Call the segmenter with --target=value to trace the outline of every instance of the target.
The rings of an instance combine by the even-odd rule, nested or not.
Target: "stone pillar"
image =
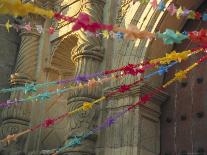
[[[12,87],[21,86],[22,86],[26,83],[28,83],[35,82],[37,62],[38,51],[40,36],[40,34],[35,30],[30,31],[32,32],[22,31],[20,35],[21,39],[21,42],[19,51],[16,64],[15,73],[11,75],[11,83]],[[7,135],[20,132],[26,129],[28,129],[30,121],[31,121],[30,116],[31,118],[31,105],[33,104],[25,104],[20,105],[16,106],[13,106],[9,108],[3,110],[2,115],[1,114],[2,120],[1,135],[2,137],[6,137]],[[16,141],[11,143],[5,149],[7,150],[6,155],[13,155],[19,151],[20,151],[24,150],[24,146],[26,141],[26,136],[23,136]],[[43,21],[44,21],[42,17],[34,15],[30,15],[32,16],[25,17],[24,21],[29,22],[34,28],[34,25],[41,24],[42,26]],[[23,92],[13,92],[11,95],[11,100],[14,100],[16,98],[24,98],[28,97],[28,93],[26,96]],[[10,154],[8,152],[9,149]]]
[[[136,107],[132,110],[126,113],[116,121],[117,122],[108,128],[104,129],[98,133],[98,138],[96,148],[96,155],[155,155],[159,155],[160,151],[160,119],[159,121],[160,113],[160,108],[161,104],[165,102],[168,97],[166,93],[161,91],[152,97],[150,101],[145,104]],[[155,90],[151,85],[144,83],[140,83],[132,88],[129,92],[123,94],[121,93],[114,96],[105,104],[101,104],[103,105],[100,112],[99,122],[101,123],[105,121],[105,119],[113,116],[123,111],[132,104],[137,102],[141,96],[143,96]],[[105,93],[108,93],[118,88],[119,87],[113,87],[105,89]]]
[[[104,51],[101,45],[101,40],[98,38],[86,36],[85,32],[80,31],[78,34],[78,43],[77,48],[73,49],[72,58],[76,65],[76,76],[81,75],[93,73],[98,72],[99,68],[101,61],[102,63]],[[68,141],[75,136],[80,136],[88,131],[95,125],[96,119],[96,112],[93,110],[90,111],[76,114],[72,117],[70,117],[69,122],[69,130]],[[72,95],[70,91],[70,96],[68,99],[68,111],[71,111],[81,106],[85,102],[90,102],[99,97],[101,92],[95,88],[87,88],[87,89],[75,91]],[[96,137],[97,136],[93,135],[83,141],[80,145],[74,148],[69,148],[62,154],[67,155],[91,155],[95,154],[95,147]],[[83,11],[90,15],[93,20],[98,22],[102,22],[102,13],[104,5],[104,2],[100,0],[99,1],[95,0],[84,0],[81,5],[83,9]]]
[[[10,29],[10,33],[9,31],[8,33],[5,27],[0,27],[0,49],[0,56],[1,54],[0,61],[0,76],[1,74],[0,81],[0,89],[7,88],[9,88],[10,87],[9,80],[10,75],[14,69],[17,53],[19,45],[20,38],[19,38],[18,34],[14,29]],[[15,22],[14,19],[8,16],[0,16],[0,22],[1,24],[5,24],[9,19],[11,24]],[[5,94],[0,94],[0,101],[4,101],[10,98],[10,93],[7,94],[3,93]]]

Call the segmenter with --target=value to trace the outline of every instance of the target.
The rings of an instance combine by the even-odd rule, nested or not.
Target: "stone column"
[[[78,43],[77,48],[73,49],[72,58],[76,65],[76,76],[81,75],[93,73],[97,72],[102,61],[104,52],[101,44],[101,40],[98,38],[86,36],[85,32],[80,31],[78,34]],[[96,112],[93,110],[90,111],[76,114],[72,117],[70,117],[69,122],[69,130],[68,141],[75,136],[80,136],[88,131],[95,125],[96,119]],[[71,111],[81,106],[85,102],[90,102],[99,97],[101,92],[94,88],[89,89],[79,90],[71,94],[71,91],[68,100],[68,111]],[[67,149],[63,154],[66,155],[70,154],[71,155],[91,155],[95,154],[95,149],[96,135],[92,135],[83,141],[79,146],[72,148]],[[82,0],[82,4],[81,4],[83,11],[90,15],[93,20],[98,22],[102,22],[102,15],[104,4],[103,0],[96,1],[98,0]]]
[[[26,83],[28,83],[35,82],[37,62],[38,51],[40,36],[40,34],[35,30],[30,31],[32,32],[22,31],[20,35],[21,39],[21,42],[19,51],[16,64],[15,73],[11,75],[11,83],[12,87],[21,86],[22,86]],[[17,105],[19,106],[13,106],[4,110],[1,115],[2,119],[1,135],[2,137],[6,137],[7,135],[20,132],[28,128],[31,120],[30,118],[31,112],[31,104],[26,103],[28,104]],[[5,148],[7,150],[6,155],[14,155],[19,151],[20,151],[24,150],[24,146],[26,141],[26,136],[24,136],[20,138],[15,142],[13,142]],[[29,22],[33,26],[39,24],[43,25],[42,24],[44,21],[42,17],[34,15],[30,15],[32,16],[25,17],[24,21]],[[28,93],[26,96],[23,92],[13,92],[11,95],[11,100],[14,100],[16,98],[24,98],[28,97]]]
[[[96,148],[96,155],[155,155],[159,155],[160,151],[160,122],[159,118],[161,113],[160,112],[160,106],[167,100],[168,96],[165,92],[161,91],[152,97],[150,101],[145,104],[136,107],[132,110],[126,113],[116,121],[117,122],[108,128],[104,129],[98,133],[98,138]],[[141,97],[156,90],[150,84],[142,83],[136,85],[129,91],[123,94],[121,93],[114,96],[102,106],[100,113],[99,122],[104,122],[106,118],[114,116],[123,111],[132,104],[137,102]],[[108,88],[104,92],[107,93],[116,90],[119,86]]]
[[[8,33],[5,27],[0,27],[0,49],[0,56],[1,54],[0,61],[0,76],[1,74],[0,81],[0,89],[7,88],[9,88],[10,87],[9,80],[10,75],[14,69],[15,65],[16,58],[18,50],[20,39],[17,32],[13,29],[10,29],[10,33],[9,31]],[[0,16],[0,22],[1,24],[5,24],[9,19],[10,21],[10,23],[14,23],[16,21],[14,19],[8,16]],[[0,95],[0,101],[4,101],[8,99],[9,99],[10,95],[9,93],[5,94],[5,93],[1,94]]]

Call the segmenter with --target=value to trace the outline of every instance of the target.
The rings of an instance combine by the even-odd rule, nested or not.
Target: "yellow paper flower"
[[[108,39],[109,37],[110,36],[108,31],[104,31],[102,32],[103,38],[104,38]]]
[[[192,51],[188,50],[189,51],[184,51],[180,53],[176,53],[176,51],[172,51],[171,53],[168,54],[168,52],[165,57],[156,59],[150,61],[151,64],[155,64],[159,62],[161,64],[168,64],[172,62],[172,61],[176,61],[181,62],[183,60],[187,59],[189,54],[191,54]]]
[[[178,72],[175,74],[175,79],[180,81],[185,78],[187,77],[186,74],[186,72],[182,70]]]
[[[187,18],[190,19],[195,19],[195,12],[191,10],[188,15]]]
[[[183,13],[182,7],[179,7],[179,8],[176,13],[176,15],[177,19],[181,19],[180,18]]]
[[[183,53],[178,53],[177,61],[180,62],[183,60],[186,60],[188,57],[190,53],[191,55],[192,51],[190,50],[186,51],[181,52]]]
[[[10,29],[12,26],[10,23],[11,22],[8,20],[5,25],[6,28],[9,33]]]
[[[93,104],[92,106],[92,103],[86,102],[84,102],[82,107],[84,111],[86,111],[92,108]]]
[[[16,17],[19,16],[25,16],[29,14],[30,13],[36,14],[48,17],[48,18],[52,18],[54,14],[52,10],[48,10],[41,8],[40,8],[29,3],[23,4],[22,5],[21,0],[0,0],[1,7],[0,12],[0,14],[8,14]]]

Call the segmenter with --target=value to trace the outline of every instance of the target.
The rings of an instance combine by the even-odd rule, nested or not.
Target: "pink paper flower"
[[[54,119],[50,119],[50,118],[44,121],[44,127],[47,128],[50,126],[54,125],[55,121]]]
[[[129,90],[130,90],[130,86],[126,85],[122,85],[118,90],[118,92],[124,93],[125,92]]]
[[[48,31],[51,36],[55,31],[55,28],[51,26],[50,25],[49,31]]]

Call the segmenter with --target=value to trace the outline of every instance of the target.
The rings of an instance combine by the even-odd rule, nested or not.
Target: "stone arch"
[[[50,62],[49,67],[46,68],[49,74],[49,80],[52,81],[59,79],[59,80],[68,79],[73,77],[75,72],[75,64],[72,62],[71,58],[71,54],[72,50],[76,45],[77,41],[77,37],[74,35],[68,35],[62,38],[59,38],[53,42],[52,43],[52,50]],[[48,149],[57,147],[63,144],[63,143],[67,136],[68,132],[67,127],[67,123],[68,119],[67,118],[63,120],[58,124],[59,125],[43,130],[42,131],[41,141],[41,145],[44,149]],[[55,95],[46,106],[45,113],[45,118],[51,118],[56,117],[61,115],[65,112],[67,111],[67,101],[68,93],[64,93],[60,95]],[[51,91],[56,89],[58,87],[51,88],[50,87]],[[62,84],[60,87],[58,85],[59,88],[63,88]]]
[[[122,26],[126,26],[130,24],[137,25],[140,30],[147,30],[152,32],[163,31],[167,28],[170,28],[178,31],[182,29],[187,20],[185,19],[177,20],[175,16],[170,16],[169,13],[165,12],[164,13],[153,9],[149,3],[141,4],[138,2],[128,8],[121,23]],[[162,56],[166,53],[172,51],[173,46],[166,45],[160,40],[151,40],[153,41],[146,40],[142,40],[130,41],[124,40],[122,41],[114,41],[114,56],[116,59],[113,64],[113,68],[120,66],[126,65],[128,63],[136,63],[144,59],[150,59]],[[172,2],[180,6],[184,6],[189,9],[193,9],[194,10],[198,8],[203,1],[204,0],[192,1],[194,0],[186,1],[179,1],[171,0],[167,2],[167,6]],[[157,83],[159,86],[162,82],[160,84],[161,79],[158,79],[152,84]]]
[[[72,62],[71,57],[71,53],[72,49],[76,46],[77,42],[77,38],[75,35],[71,35],[69,36],[63,37],[62,39],[58,39],[58,40],[53,42],[52,45],[52,50],[49,68],[50,72],[52,72],[61,76],[61,79],[65,79],[66,78],[71,77],[74,75],[75,69],[75,64]]]
[[[175,47],[171,45],[165,45],[162,41],[162,40],[157,39],[159,40],[154,40],[150,42],[145,55],[145,58],[150,59],[161,57],[165,55],[165,53],[168,53]],[[162,18],[157,25],[155,30],[163,32],[166,28],[169,28],[175,30],[181,31],[183,28],[183,27],[187,21],[187,19],[185,18],[178,20],[174,15],[173,17],[168,14],[170,13],[165,13]],[[185,1],[180,1],[174,4],[178,4],[178,6],[184,6],[189,9],[195,10],[202,4],[203,0],[195,1],[191,0],[187,2]],[[161,85],[163,82],[163,77],[156,77],[151,80],[153,85]]]

